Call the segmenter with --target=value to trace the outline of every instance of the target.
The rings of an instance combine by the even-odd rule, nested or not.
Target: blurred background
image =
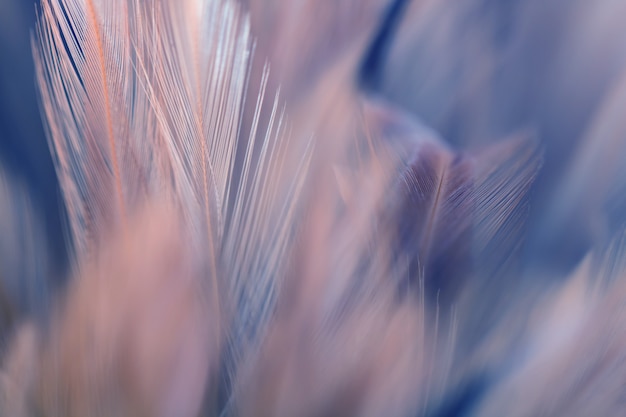
[[[42,122],[36,89],[33,58],[31,50],[31,37],[36,19],[36,8],[33,0],[0,0],[0,164],[13,180],[23,184],[30,196],[35,212],[45,226],[46,239],[50,252],[50,274],[56,280],[62,279],[67,265],[66,239],[63,230],[64,208]]]

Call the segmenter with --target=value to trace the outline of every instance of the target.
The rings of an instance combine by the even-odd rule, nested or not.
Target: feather
[[[626,154],[625,127],[621,119],[621,113],[626,97],[626,76],[622,73],[615,82],[615,86],[599,108],[586,133],[582,136],[550,206],[543,217],[541,243],[538,247],[552,252],[557,241],[561,242],[568,233],[569,226],[573,221],[579,225],[577,233],[565,247],[579,246],[578,251],[585,251],[607,240],[613,231],[622,227],[625,221],[624,214],[626,207],[621,196],[626,186],[623,180],[621,161]],[[559,251],[566,250],[560,247]]]
[[[37,334],[39,343],[29,359],[36,367],[36,379],[29,392],[28,416],[41,410],[46,415],[82,416],[135,415],[196,416],[200,409],[208,373],[215,365],[219,352],[214,342],[219,322],[206,323],[205,319],[211,313],[202,293],[201,269],[184,243],[188,239],[176,213],[168,204],[159,205],[151,204],[128,215],[128,223],[99,249],[97,259],[81,264],[81,273],[68,289],[62,302],[53,309],[49,322],[52,333]]]
[[[389,215],[393,219],[401,219],[397,224],[397,257],[407,263],[407,273],[402,288],[417,288],[419,279],[423,278],[431,301],[437,298],[444,305],[449,305],[456,297],[465,279],[478,286],[490,281],[503,265],[509,265],[523,239],[522,233],[527,212],[527,194],[541,165],[540,151],[536,141],[522,136],[506,141],[474,154],[464,154],[453,151],[432,132],[398,112],[391,118],[379,109],[374,111],[375,124],[392,140],[394,136],[412,140],[410,160],[396,187],[397,191]]]
[[[70,223],[80,268],[89,257],[100,256],[97,248],[107,239],[107,231],[130,227],[127,220],[143,200],[166,197],[179,207],[190,240],[187,247],[206,270],[202,292],[209,306],[218,346],[227,346],[227,372],[234,373],[240,352],[261,331],[272,309],[274,287],[293,237],[294,218],[310,151],[309,140],[292,149],[285,134],[288,127],[276,96],[268,113],[263,107],[269,69],[265,68],[251,114],[245,114],[252,48],[248,20],[234,1],[194,2],[153,1],[149,4],[119,0],[108,2],[44,0],[35,45],[38,74],[51,144],[70,216]],[[219,328],[233,321],[233,330],[227,333]],[[247,130],[243,122],[249,115],[252,121]]]
[[[123,35],[128,31],[126,19],[104,19],[103,16],[125,15],[121,2],[44,2],[41,9],[42,23],[38,31],[37,68],[46,120],[62,188],[66,198],[73,238],[79,255],[86,252],[91,240],[105,231],[107,225],[116,224],[125,216],[126,199],[135,194],[132,162],[125,163],[132,150],[125,149],[132,131],[132,120],[123,110],[133,108],[132,97],[126,90],[127,85],[133,85],[133,73],[129,57],[130,40]]]
[[[624,288],[623,283],[624,234],[623,229],[618,232],[601,247],[590,253],[559,289],[538,306],[534,314],[537,319],[530,328],[531,336],[521,363],[497,387],[480,408],[480,415],[529,415],[542,414],[582,416],[597,413],[604,415],[620,415],[622,406],[620,382],[623,376],[623,342],[624,338],[623,311]],[[513,399],[520,390],[524,390],[524,400],[520,402]],[[560,384],[558,390],[550,389],[554,383]]]
[[[560,271],[556,275],[565,276],[587,253],[623,222],[620,177],[610,160],[623,152],[618,117],[610,116],[619,110],[623,87],[624,49],[620,42],[622,27],[618,21],[625,5],[606,0],[597,4],[531,1],[491,2],[479,0],[467,2],[460,6],[446,0],[415,2],[409,6],[390,51],[378,93],[415,115],[438,132],[448,143],[464,148],[483,147],[515,131],[530,130],[543,142],[545,166],[537,183],[536,196],[528,225],[530,263],[539,271],[548,268]],[[574,223],[581,227],[569,227]]]
[[[311,91],[291,107],[291,128],[271,88],[268,67],[259,70],[249,61],[253,48],[248,21],[237,3],[226,1],[203,3],[160,0],[148,4],[118,0],[106,3],[44,1],[36,57],[44,107],[77,248],[77,268],[73,286],[51,325],[58,330],[42,342],[41,364],[48,381],[57,380],[60,391],[49,391],[49,381],[40,387],[41,404],[53,412],[81,414],[93,409],[104,414],[132,410],[192,415],[200,404],[197,395],[181,410],[178,388],[146,383],[168,368],[180,376],[194,363],[207,371],[180,381],[206,392],[205,407],[227,414],[305,415],[316,408],[343,415],[379,415],[384,410],[400,416],[421,405],[424,410],[447,390],[449,375],[455,385],[461,379],[452,369],[457,320],[450,309],[464,286],[462,262],[478,259],[496,236],[518,229],[521,202],[537,168],[537,151],[525,141],[511,142],[475,158],[457,157],[439,140],[421,136],[399,116],[387,124],[376,117],[371,101],[352,90],[361,54],[360,48],[329,67]],[[102,294],[98,305],[108,309],[117,298],[120,311],[152,311],[153,300],[142,296],[168,287],[173,294],[189,292],[186,282],[198,289],[199,307],[190,301],[165,307],[192,326],[171,345],[150,332],[153,318],[145,312],[129,323],[163,348],[152,353],[155,370],[140,362],[130,377],[129,399],[121,401],[108,380],[121,377],[110,355],[136,355],[144,339],[109,345],[125,327],[118,314],[100,318],[87,301],[92,293]],[[182,222],[181,237],[154,235],[134,217],[142,201],[169,200]],[[196,285],[191,272],[175,272],[171,277],[149,272],[172,239],[185,242],[184,263],[201,276]],[[395,286],[407,276],[418,285],[416,298],[398,303]],[[94,336],[101,340],[92,351],[72,342],[94,318]],[[396,200],[407,209],[392,211],[392,218],[414,219],[407,237],[404,223],[389,228],[388,204]],[[195,351],[187,361],[167,354],[177,346]],[[157,245],[141,256],[138,249],[140,235]],[[400,262],[393,254],[402,249],[419,264]],[[109,374],[90,370],[88,363],[114,366]],[[195,315],[198,309],[210,319],[203,331]],[[451,259],[459,262],[456,273],[444,263]],[[348,173],[337,184],[336,166]],[[67,357],[84,356],[84,361],[75,365]],[[511,247],[504,245],[499,253],[510,257]],[[439,320],[439,291],[445,320]],[[145,291],[134,292],[132,285],[145,285]],[[409,184],[408,197],[397,185]],[[302,372],[299,364],[310,364],[310,371]],[[249,92],[257,93],[256,100],[247,101]],[[387,114],[401,114],[389,106]],[[306,341],[312,349],[299,349]]]
[[[586,403],[572,409],[568,397],[584,402],[590,391],[577,382],[597,371],[606,381],[617,382],[608,365],[619,370],[624,234],[588,257],[562,287],[539,286],[521,266],[531,191],[542,163],[542,148],[530,133],[491,143],[489,124],[479,117],[471,133],[445,126],[459,107],[450,91],[463,90],[472,100],[485,98],[476,92],[490,80],[500,52],[484,30],[471,31],[465,42],[475,47],[452,61],[463,62],[486,55],[476,72],[457,74],[451,65],[433,86],[428,84],[430,71],[449,62],[439,49],[452,42],[447,27],[439,28],[433,36],[438,59],[432,67],[414,65],[420,55],[396,62],[436,25],[433,16],[456,24],[477,5],[473,2],[446,13],[440,2],[367,1],[357,17],[355,2],[274,2],[267,0],[42,0],[33,48],[47,133],[66,203],[74,248],[72,277],[62,296],[45,305],[46,319],[28,320],[17,329],[3,356],[0,395],[13,398],[0,411],[11,414],[65,416],[146,415],[188,417],[199,415],[284,416],[530,415],[614,410],[619,396],[612,391],[606,404]],[[600,176],[591,175],[606,150],[588,138],[556,198],[557,216],[579,210],[568,205],[592,194],[584,209],[598,215],[608,204],[611,225],[621,220],[621,180],[607,181],[620,170],[610,163]],[[589,137],[614,138],[620,90],[601,112]],[[388,51],[391,74],[407,74],[417,67],[419,77],[400,92],[380,61]],[[569,381],[558,396],[547,396],[549,384],[556,385],[561,374]],[[590,356],[589,366],[570,369],[567,360]],[[473,143],[483,129],[489,132],[481,147],[452,145]],[[595,330],[593,324],[606,318],[617,331]],[[516,393],[525,389],[531,399],[518,404]],[[383,5],[390,11],[373,29]],[[607,350],[585,339],[591,333]],[[309,37],[311,25],[324,33]],[[400,16],[418,25],[407,29]],[[481,101],[475,116],[489,107]],[[530,389],[535,377],[544,382]]]

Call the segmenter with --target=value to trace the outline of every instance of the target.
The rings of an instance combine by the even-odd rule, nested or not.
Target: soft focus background
[[[51,252],[51,276],[58,280],[63,276],[67,263],[66,241],[62,226],[64,209],[39,110],[30,38],[36,19],[36,10],[34,2],[30,0],[0,0],[0,165],[17,181],[22,182],[30,193],[37,216],[41,217],[46,227],[47,242]]]

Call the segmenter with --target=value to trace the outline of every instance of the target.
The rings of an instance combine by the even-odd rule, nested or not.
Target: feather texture
[[[275,282],[280,272],[293,234],[294,217],[310,150],[308,139],[294,152],[285,135],[288,126],[276,97],[267,113],[263,107],[269,68],[264,68],[247,131],[243,125],[252,49],[248,20],[235,2],[155,1],[147,3],[118,0],[113,2],[75,1],[43,1],[35,54],[49,134],[69,212],[77,260],[97,255],[99,245],[110,229],[127,228],[127,219],[144,199],[168,198],[180,209],[190,240],[186,245],[207,274],[202,286],[218,340],[227,337],[228,352],[227,367],[233,367],[240,350],[250,342],[270,314]],[[227,333],[219,328],[233,321],[235,330]]]
[[[195,351],[207,346],[208,407],[228,414],[307,415],[319,407],[341,415],[379,415],[384,410],[400,416],[421,405],[423,410],[463,377],[452,371],[457,321],[451,308],[464,286],[462,276],[471,276],[474,262],[498,235],[519,227],[518,208],[537,168],[536,152],[521,140],[475,157],[456,157],[440,140],[425,136],[390,107],[380,107],[392,120],[381,120],[371,104],[352,89],[360,58],[358,51],[331,65],[310,95],[303,95],[291,110],[295,126],[290,130],[276,97],[265,107],[270,74],[266,65],[259,73],[250,63],[252,48],[249,23],[237,4],[229,1],[176,3],[166,0],[145,3],[122,0],[107,3],[44,1],[37,51],[38,72],[50,135],[70,213],[78,259],[92,259],[79,263],[77,286],[58,315],[59,335],[46,342],[42,365],[46,370],[54,355],[71,352],[72,328],[86,328],[73,317],[94,316],[85,303],[91,291],[104,294],[101,303],[108,306],[115,297],[132,300],[112,279],[109,293],[90,287],[105,285],[99,276],[107,274],[101,256],[118,266],[122,280],[142,282],[143,275],[155,290],[165,285],[184,286],[182,277],[168,284],[150,272],[151,254],[133,259],[107,251],[107,230],[121,229],[120,246],[137,253],[137,243],[130,235],[148,233],[129,222],[140,202],[160,197],[171,201],[182,217],[190,257],[187,262],[200,271],[199,292],[209,323],[204,331],[194,319],[189,323],[198,333],[182,334],[179,343]],[[117,395],[107,387],[107,377],[61,360],[60,367],[46,371],[49,378],[60,378],[61,389],[83,392],[56,405],[59,411],[80,415],[93,407],[107,414],[107,395]],[[141,404],[162,396],[155,410],[177,403],[177,389],[163,396],[163,385],[147,385],[140,365],[132,397],[117,404],[124,410],[152,409]],[[407,277],[416,288],[417,298],[398,303],[396,285]],[[183,372],[187,362],[156,352],[153,361]],[[413,223],[390,227],[388,202],[398,200],[401,208],[391,208],[391,218],[414,219]],[[100,348],[83,353],[88,363],[109,363]],[[43,404],[54,411],[51,399],[61,394],[48,394],[43,385]],[[196,317],[190,302],[175,316]],[[96,334],[107,347],[107,328],[95,326]],[[140,314],[136,325],[151,328],[151,317]],[[192,416],[198,400],[196,396],[187,409],[171,408]],[[158,245],[172,238],[168,233],[150,238]],[[82,377],[97,381],[79,390]],[[249,91],[258,93],[254,102],[245,100]],[[403,400],[394,405],[389,396],[393,392]],[[298,369],[303,362],[311,365],[311,372]],[[367,327],[366,340],[354,339]],[[500,252],[509,257],[512,248],[504,246]],[[152,301],[136,301],[149,310]],[[387,321],[394,323],[386,332],[381,326]],[[338,366],[354,355],[350,366]],[[299,350],[304,341],[313,349]],[[315,150],[309,137],[315,131]]]
[[[476,6],[475,1],[448,12],[441,2],[366,1],[358,14],[355,2],[279,2],[264,0],[42,0],[33,48],[47,133],[69,214],[69,228],[74,247],[72,277],[63,295],[42,306],[45,318],[29,311],[3,354],[0,394],[0,412],[11,415],[82,416],[139,415],[172,416],[405,416],[587,414],[599,409],[614,415],[620,395],[612,390],[605,403],[587,401],[595,391],[577,383],[588,376],[601,387],[620,380],[609,369],[620,369],[623,233],[609,241],[610,230],[624,218],[617,156],[598,174],[594,168],[615,149],[620,150],[618,112],[623,96],[621,89],[603,107],[564,179],[544,236],[558,237],[560,225],[551,219],[594,218],[601,224],[592,240],[598,249],[570,277],[553,275],[567,284],[554,288],[540,287],[522,258],[532,188],[542,164],[542,148],[531,133],[492,143],[480,116],[468,133],[439,126],[454,118],[459,103],[446,92],[460,90],[473,102],[496,66],[498,53],[485,30],[471,31],[465,42],[473,47],[451,60],[462,63],[475,58],[476,49],[486,58],[468,76],[447,69],[429,86],[430,69],[447,66],[449,55],[439,55],[433,66],[414,65],[422,55],[404,54],[434,28],[428,54],[452,43],[447,27],[435,28],[435,18],[456,23]],[[417,75],[401,92],[388,74],[407,74],[417,68]],[[545,393],[563,375],[568,379],[559,396]],[[382,61],[367,65],[389,49],[392,68],[387,74]],[[571,370],[566,360],[589,357],[589,366]],[[594,329],[593,324],[606,318],[615,332]],[[400,10],[416,26],[408,28],[393,11]],[[592,333],[606,349],[584,339]],[[473,115],[485,113],[488,104],[481,102]],[[453,143],[488,144],[457,149]],[[528,392],[530,400],[517,401],[519,391]],[[529,390],[538,374],[544,382]],[[309,37],[311,26],[324,33]]]
[[[431,302],[437,299],[449,307],[467,280],[473,285],[481,286],[491,282],[493,275],[504,272],[499,268],[510,264],[524,238],[522,233],[528,209],[528,193],[541,164],[540,151],[536,141],[529,137],[519,136],[473,154],[462,154],[451,149],[431,131],[419,125],[397,111],[379,110],[374,112],[374,123],[388,139],[409,141],[411,155],[404,173],[399,179],[389,216],[393,219],[401,219],[397,223],[397,261],[406,263],[408,270],[402,288],[417,288],[419,279],[424,279]]]

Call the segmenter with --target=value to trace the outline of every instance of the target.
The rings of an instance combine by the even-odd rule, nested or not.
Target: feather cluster
[[[20,322],[0,322],[2,333],[12,336],[3,351],[0,397],[0,414],[14,416],[383,416],[620,415],[624,369],[625,238],[620,228],[624,210],[618,156],[609,158],[616,148],[623,87],[606,104],[579,151],[552,202],[540,218],[529,205],[544,159],[541,143],[532,132],[521,131],[487,145],[458,150],[410,111],[422,105],[369,65],[390,51],[391,64],[428,28],[428,17],[444,13],[444,2],[386,2],[228,0],[42,0],[33,46],[41,103],[50,144],[68,214],[68,238],[73,246],[71,279],[61,293],[51,294],[40,274],[26,272],[23,286],[1,257],[0,307],[19,299]],[[593,248],[571,274],[552,271],[524,242],[529,229],[533,239],[549,244],[560,236],[564,221],[594,219]],[[386,43],[400,12],[420,25],[400,32],[399,44],[390,50]],[[18,224],[29,216],[16,210],[0,228]],[[306,24],[329,29],[312,38]],[[389,72],[406,78],[405,66],[398,64]],[[433,124],[448,111],[442,102],[441,113],[429,115]],[[601,161],[608,161],[601,175],[591,175]],[[447,36],[436,31],[432,38],[445,43]],[[37,251],[25,246],[23,259]],[[554,274],[549,289],[542,277]]]

